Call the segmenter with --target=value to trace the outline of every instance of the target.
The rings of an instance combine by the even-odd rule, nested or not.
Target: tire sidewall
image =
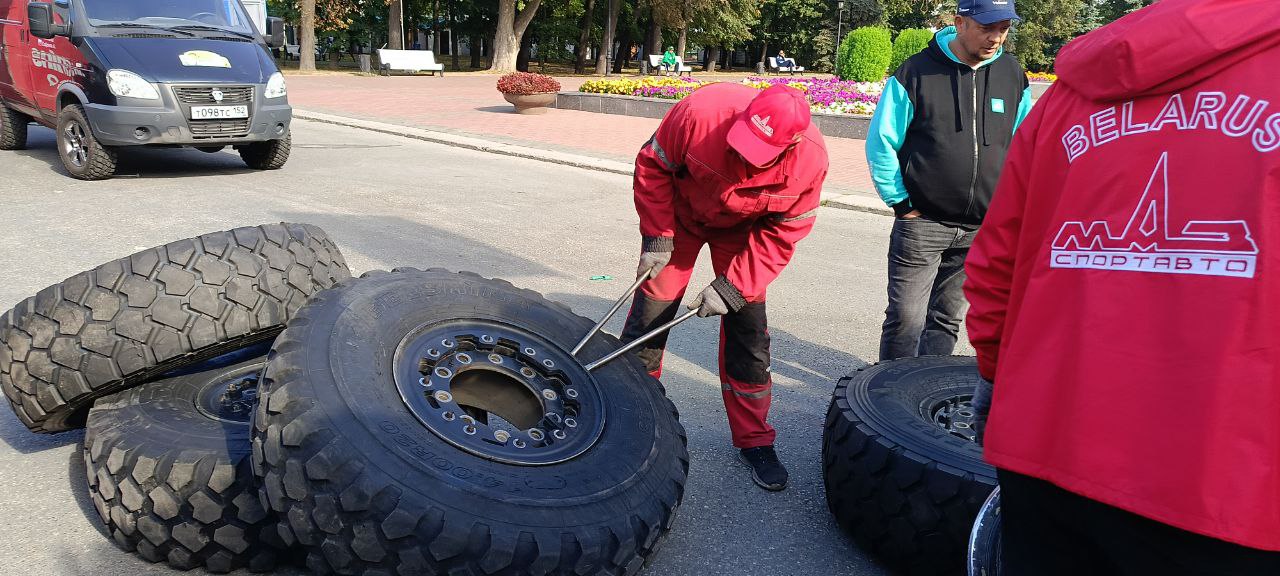
[[[122,438],[131,445],[144,446],[151,444],[166,448],[178,445],[184,449],[218,455],[233,464],[250,454],[251,427],[249,422],[231,422],[213,419],[195,408],[200,392],[207,384],[253,369],[263,369],[267,357],[259,356],[230,365],[217,365],[210,362],[210,367],[166,379],[164,386],[146,385],[135,387],[120,394],[117,401],[100,402],[89,414],[90,426],[107,412],[111,412],[111,418],[125,424],[127,431]]]
[[[847,385],[837,390],[837,404],[843,404],[859,419],[893,442],[938,462],[990,479],[990,484],[995,485],[995,469],[983,460],[982,448],[975,443],[951,434],[921,414],[921,402],[929,397],[957,393],[971,394],[979,379],[973,357],[927,357],[878,364],[851,375],[847,380]]]
[[[381,282],[360,281],[314,317],[304,344],[308,388],[331,425],[368,463],[401,489],[497,523],[507,522],[513,507],[553,508],[578,524],[606,523],[631,506],[636,492],[655,493],[666,479],[683,475],[677,455],[686,454],[674,412],[658,386],[634,359],[615,362],[596,371],[596,381],[607,412],[603,434],[589,450],[566,462],[544,466],[519,466],[494,462],[453,447],[418,422],[404,404],[393,382],[395,350],[405,335],[424,324],[455,319],[479,319],[500,322],[543,335],[567,351],[593,324],[524,290],[448,273],[426,272],[400,275]],[[602,355],[617,343],[598,337],[581,352],[582,357]],[[560,513],[524,517],[520,520],[554,526],[563,524]]]

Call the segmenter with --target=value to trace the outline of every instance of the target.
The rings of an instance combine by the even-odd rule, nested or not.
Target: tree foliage
[[[1079,22],[1078,17],[1086,0],[1022,0],[1017,3],[1017,10],[1023,21],[1016,26],[1009,38],[1009,49],[1027,69],[1035,71],[1045,71],[1050,70],[1057,51],[1078,33]]]
[[[885,77],[892,54],[892,45],[889,29],[869,26],[856,29],[848,34],[841,45],[837,73],[842,79],[863,82],[877,82]]]
[[[934,34],[930,30],[921,28],[913,28],[900,31],[893,42],[892,55],[888,68],[890,72],[894,71],[907,59],[916,54],[927,47]]]
[[[576,52],[597,53],[618,46],[619,54],[629,59],[631,47],[642,45],[654,52],[668,46],[690,44],[680,55],[692,58],[695,51],[706,50],[710,60],[723,49],[746,50],[749,64],[784,50],[810,71],[832,70],[837,59],[837,25],[842,32],[866,26],[885,25],[893,34],[906,29],[946,26],[954,19],[956,0],[845,0],[840,11],[835,0],[595,0],[395,0],[404,7],[403,28],[411,34],[406,43],[415,42],[417,30],[425,33],[449,30],[475,53],[483,45],[495,69],[504,70],[517,65],[516,53],[533,45],[538,58],[572,63]],[[1014,27],[1008,47],[1030,70],[1049,70],[1057,50],[1069,40],[1153,2],[1149,0],[1018,0],[1017,9],[1024,19]],[[268,0],[270,13],[315,34],[299,33],[294,41],[314,47],[317,32],[323,48],[330,41],[380,48],[396,28],[388,0]],[[611,4],[617,9],[614,46],[603,48]],[[892,64],[898,64],[909,49],[902,47]],[[312,66],[304,49],[303,67]],[[315,16],[304,20],[304,11]]]

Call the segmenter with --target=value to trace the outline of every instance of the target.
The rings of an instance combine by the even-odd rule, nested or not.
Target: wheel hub
[[[257,388],[260,382],[263,365],[255,365],[222,375],[205,384],[197,394],[196,405],[198,411],[211,419],[233,423],[247,425],[257,404],[258,396]]]
[[[491,460],[519,465],[545,465],[566,461],[586,451],[598,440],[605,423],[604,408],[594,379],[572,357],[546,339],[513,327],[473,320],[421,327],[404,339],[397,351],[396,385],[406,405],[417,420],[442,439],[463,450]]]
[[[952,434],[970,441],[976,441],[976,433],[972,425],[977,414],[972,405],[972,395],[965,394],[935,400],[922,407],[926,417],[931,419],[935,424]]]
[[[76,122],[71,122],[64,128],[65,141],[64,152],[74,165],[81,168],[87,160],[87,155],[84,144],[84,137],[83,130],[80,124]]]

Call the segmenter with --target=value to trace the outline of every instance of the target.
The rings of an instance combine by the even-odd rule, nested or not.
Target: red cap
[[[750,102],[747,108],[735,121],[727,136],[727,143],[748,162],[756,166],[763,166],[774,160],[789,146],[795,142],[795,137],[807,129],[811,120],[810,107],[804,95],[801,91],[782,84],[778,84],[764,90]]]

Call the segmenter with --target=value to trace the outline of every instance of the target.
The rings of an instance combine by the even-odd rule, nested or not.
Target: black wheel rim
[[[942,390],[937,395],[926,398],[921,404],[921,415],[928,420],[951,434],[969,441],[976,442],[976,434],[973,424],[976,413],[972,405],[972,394],[959,394]]]
[[[541,336],[497,322],[472,320],[443,322],[419,327],[403,339],[395,356],[395,384],[405,404],[418,421],[443,440],[467,452],[493,461],[521,465],[547,465],[568,461],[592,447],[602,434],[606,415],[597,384],[591,374],[561,348]]]
[[[71,121],[63,128],[63,142],[62,151],[64,155],[70,163],[77,167],[83,167],[87,161],[87,151],[85,133],[81,124],[76,121]]]
[[[198,412],[213,420],[247,426],[258,401],[258,389],[264,364],[256,364],[223,373],[205,383],[196,395],[196,407]]]

